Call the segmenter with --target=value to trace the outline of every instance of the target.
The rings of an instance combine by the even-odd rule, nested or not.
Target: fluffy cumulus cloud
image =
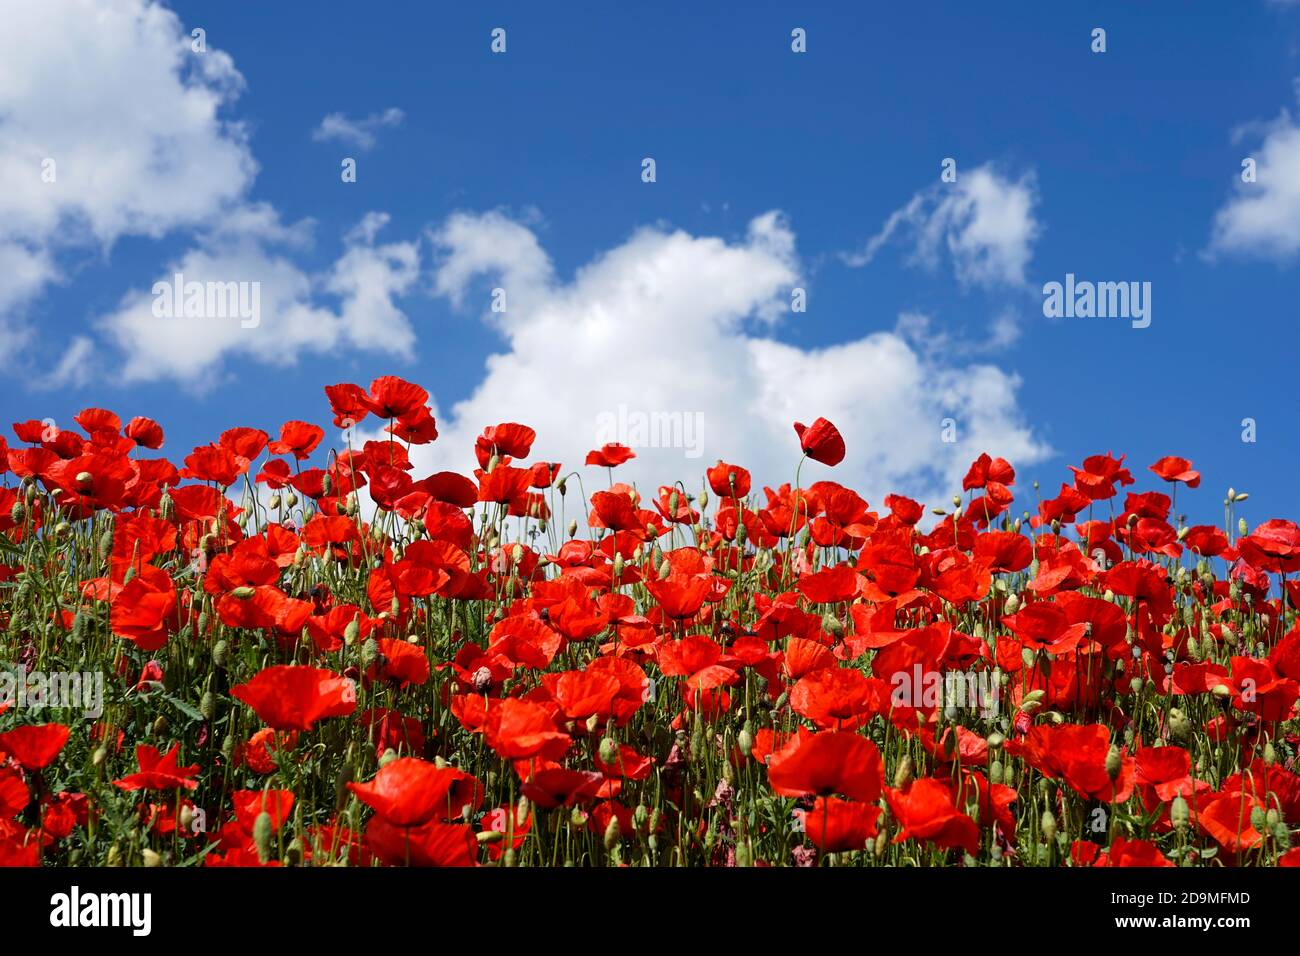
[[[387,215],[372,213],[346,235],[344,252],[324,274],[304,273],[290,257],[310,240],[310,222],[284,226],[269,206],[244,207],[199,238],[197,244],[163,271],[151,287],[128,292],[116,309],[95,322],[124,381],[172,380],[190,389],[204,390],[216,384],[227,361],[238,357],[270,365],[290,365],[304,352],[326,353],[345,346],[395,355],[407,354],[415,344],[415,332],[393,300],[411,289],[419,274],[419,249],[416,240],[377,244],[377,234],[387,221]]]
[[[512,420],[532,425],[540,434],[532,456],[580,467],[587,451],[606,440],[628,439],[639,455],[614,473],[648,490],[679,477],[696,487],[705,468],[719,458],[749,466],[762,482],[791,481],[800,450],[791,423],[827,416],[843,430],[850,454],[835,470],[808,462],[801,479],[833,478],[866,492],[876,504],[887,491],[902,490],[938,501],[950,494],[969,461],[984,449],[1027,465],[1048,452],[1024,421],[1016,403],[1017,378],[987,364],[958,364],[914,347],[897,331],[882,331],[828,348],[809,350],[783,343],[774,337],[789,311],[791,289],[801,282],[793,232],[777,213],[753,219],[745,236],[734,241],[659,228],[643,228],[579,269],[570,280],[559,279],[531,229],[499,213],[454,216],[431,236],[439,259],[433,282],[439,294],[481,312],[503,337],[504,349],[488,358],[483,379],[471,394],[441,414],[439,441],[415,450],[417,470],[470,469],[474,440],[485,425]],[[505,290],[508,311],[493,314],[488,307],[493,289]],[[954,419],[956,442],[942,440],[945,418]],[[605,480],[597,469],[586,469],[588,484]]]
[[[1300,123],[1286,110],[1272,123],[1243,128],[1233,137],[1237,143],[1263,133],[1257,147],[1250,155],[1255,161],[1255,182],[1245,182],[1238,176],[1233,195],[1215,216],[1208,252],[1211,257],[1227,254],[1279,260],[1293,259],[1300,251]],[[1300,94],[1300,80],[1296,90]]]
[[[404,119],[403,111],[393,106],[383,111],[358,119],[352,119],[338,112],[327,114],[313,133],[313,140],[318,141],[336,141],[368,151],[376,145],[378,132],[383,129],[397,127]]]
[[[0,39],[0,321],[5,335],[22,338],[17,311],[51,282],[61,279],[63,256],[71,250],[104,250],[128,234],[159,237],[174,229],[204,223],[243,194],[257,171],[241,126],[223,118],[223,110],[237,95],[243,83],[230,58],[220,51],[192,52],[188,35],[174,13],[144,0],[119,0],[108,5],[91,0],[45,0],[34,4],[6,3]]]
[[[971,170],[960,170],[956,182],[936,184],[915,194],[907,204],[895,211],[861,250],[842,256],[849,265],[859,267],[870,263],[883,246],[895,240],[909,248],[909,261],[929,269],[937,269],[946,251],[956,278],[963,284],[989,287],[1025,285],[1025,271],[1041,228],[1034,211],[1039,199],[1034,176],[1028,172],[1014,179],[1002,174],[989,163]]]

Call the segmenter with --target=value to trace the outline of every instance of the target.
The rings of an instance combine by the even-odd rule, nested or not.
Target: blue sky
[[[1300,66],[1300,6],[1279,3],[901,4],[747,4],[743,7],[495,4],[375,6],[172,3],[173,21],[136,0],[121,5],[142,19],[98,27],[78,0],[56,0],[7,41],[59,59],[61,67],[30,89],[21,59],[0,80],[0,175],[18,215],[0,238],[46,260],[40,280],[0,298],[11,347],[0,396],[10,420],[49,416],[62,423],[87,404],[160,419],[174,459],[235,423],[273,430],[290,417],[328,423],[321,385],[399,373],[432,391],[443,436],[429,466],[460,462],[479,428],[498,420],[539,418],[539,452],[575,465],[587,433],[559,434],[575,395],[551,392],[537,359],[488,380],[487,356],[527,352],[549,331],[556,379],[605,374],[591,406],[700,411],[711,426],[702,458],[650,451],[636,477],[655,484],[697,474],[719,456],[751,463],[770,481],[788,480],[796,449],[785,410],[844,421],[851,457],[836,478],[879,491],[946,494],[974,449],[1006,454],[1051,494],[1086,454],[1123,451],[1136,472],[1166,453],[1191,457],[1206,483],[1179,503],[1194,522],[1217,520],[1227,485],[1250,491],[1250,519],[1292,515],[1294,470],[1300,459],[1293,397],[1300,234],[1300,150],[1292,118]],[[170,375],[129,363],[123,343],[152,334],[135,301],[205,240],[212,259],[239,245],[248,279],[261,278],[257,257],[278,259],[305,281],[304,313],[277,358],[273,321],[248,331],[260,344],[211,350]],[[43,186],[15,172],[56,142],[72,150],[84,134],[88,153],[144,164],[120,201],[99,183],[42,221]],[[1085,280],[1151,282],[1152,325],[1139,330],[1123,319],[1045,319],[1041,286],[1070,272]],[[994,221],[1006,197],[1029,196],[1028,234],[973,235],[939,174],[943,158],[955,157],[962,190],[983,169]],[[350,312],[325,278],[352,247],[387,263],[379,311],[363,294]],[[178,60],[154,76],[180,76],[174,103],[131,66],[203,27],[210,57],[229,57],[219,69]],[[639,256],[656,264],[648,283],[700,282],[698,316],[665,315],[660,286],[621,303]],[[95,86],[116,90],[124,126],[59,123],[59,109]],[[376,129],[374,146],[312,136],[329,113],[358,121],[396,107],[402,121]],[[155,174],[179,195],[203,197],[185,214],[137,194]],[[221,103],[209,123],[177,118],[193,91],[211,89]],[[849,262],[909,202],[913,210],[864,265]],[[485,316],[490,288],[517,289],[520,314]],[[628,261],[584,283],[577,271],[621,249]],[[770,304],[806,287],[808,312],[774,316]],[[753,367],[709,391],[690,384],[741,361]],[[957,419],[961,448],[936,445],[942,415]],[[370,239],[343,238],[372,213],[389,217]],[[499,258],[516,242],[533,251],[531,272]],[[338,317],[333,344],[309,339],[321,315]],[[1240,184],[1241,159],[1261,157],[1259,183]],[[188,163],[169,170],[168,150],[181,141],[193,147]],[[563,363],[610,330],[619,343]],[[382,342],[390,308],[410,336]],[[341,157],[358,159],[358,182],[340,182]],[[896,381],[890,364],[900,352],[917,367]],[[235,229],[240,210],[260,209],[259,226]],[[507,30],[506,53],[490,53],[492,28]],[[792,28],[807,30],[807,53],[790,51]],[[183,334],[158,349],[164,359],[189,346]],[[1090,51],[1092,28],[1106,29],[1106,53]],[[58,187],[82,174],[76,163],[60,166]],[[645,156],[655,158],[657,182],[640,181]],[[574,342],[555,342],[572,307]],[[1240,440],[1245,417],[1257,420],[1257,442]],[[755,233],[750,222],[776,209],[781,217]],[[102,204],[108,224],[82,232]]]

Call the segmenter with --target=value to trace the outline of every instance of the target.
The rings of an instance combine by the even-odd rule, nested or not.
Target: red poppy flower
[[[367,783],[349,783],[347,788],[388,823],[398,827],[416,827],[435,819],[452,820],[459,818],[465,805],[476,805],[481,802],[482,792],[475,778],[452,767],[441,768],[414,757],[403,757],[391,761],[379,770],[374,779]]]
[[[884,809],[878,806],[843,800],[832,797],[818,797],[811,809],[794,811],[801,819],[804,832],[812,843],[824,852],[833,853],[863,849],[867,842],[876,835],[878,820]]]
[[[418,827],[407,828],[394,826],[379,816],[372,818],[365,831],[366,845],[381,861],[390,866],[443,867],[472,867],[477,857],[477,842],[474,832],[469,826],[431,821]]]
[[[133,417],[126,427],[124,434],[139,446],[151,449],[157,449],[161,447],[164,441],[164,432],[160,425],[151,419],[143,417]]]
[[[356,708],[355,687],[351,682],[330,671],[307,666],[275,665],[262,670],[251,681],[231,687],[230,695],[250,705],[263,722],[278,730],[309,731],[319,719],[351,714]]]
[[[836,427],[825,418],[819,418],[808,427],[799,422],[794,422],[794,429],[800,440],[802,450],[812,459],[829,466],[835,466],[843,460],[846,452],[844,440]]]
[[[494,455],[521,459],[527,457],[536,438],[536,431],[528,426],[512,422],[486,427],[483,432],[476,441],[476,453],[481,467],[486,468]]]
[[[1190,461],[1184,458],[1172,456],[1165,456],[1148,468],[1167,482],[1183,482],[1190,488],[1197,488],[1202,480],[1199,472],[1192,470]]]
[[[23,726],[0,734],[0,751],[8,754],[27,770],[36,770],[46,767],[56,758],[68,741],[71,729],[57,722],[48,724]]]
[[[353,398],[369,411],[384,419],[398,419],[412,414],[425,405],[429,397],[428,392],[421,387],[395,376],[382,376],[371,382],[369,394],[349,395],[345,398]]]
[[[751,491],[751,476],[749,471],[742,467],[725,463],[720,460],[705,472],[713,493],[721,498],[733,497],[744,499]]]
[[[273,454],[280,455],[293,454],[297,460],[307,459],[320,443],[324,436],[323,430],[318,426],[300,421],[289,421],[282,426],[279,439],[269,443],[269,449]]]
[[[585,465],[612,468],[638,456],[631,449],[624,445],[617,443],[607,443],[599,449],[589,451],[585,460]]]
[[[771,757],[768,768],[769,782],[774,792],[784,796],[827,796],[838,793],[855,800],[873,802],[880,796],[883,779],[883,761],[874,743],[852,732],[828,732],[808,734],[802,731]]]
[[[973,855],[979,853],[979,828],[975,821],[956,807],[952,790],[945,782],[930,777],[913,780],[906,788],[900,790],[886,789],[885,795],[891,811],[902,827],[893,842],[897,843],[910,839],[924,840],[944,848],[959,847]]]
[[[198,780],[192,779],[199,771],[199,765],[178,766],[180,746],[177,742],[165,756],[153,745],[142,744],[137,746],[136,751],[139,772],[114,781],[113,785],[125,791],[192,789],[198,788]]]

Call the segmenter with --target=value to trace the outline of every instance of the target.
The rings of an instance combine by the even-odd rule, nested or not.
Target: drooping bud
[[[1057,822],[1052,810],[1048,809],[1043,811],[1040,828],[1045,842],[1050,843],[1055,839],[1057,832]]]
[[[910,755],[905,755],[898,763],[896,767],[893,784],[895,790],[900,790],[906,788],[910,783],[914,776],[914,763]]]
[[[254,822],[252,835],[254,844],[261,862],[265,865],[271,858],[271,841],[273,833],[272,819],[269,813],[264,810],[259,813]]]
[[[607,851],[612,851],[618,844],[621,838],[621,829],[617,815],[611,815],[609,823],[604,833],[604,845]]]
[[[1118,747],[1111,745],[1107,753],[1105,760],[1105,770],[1108,777],[1112,782],[1116,781],[1121,773],[1123,764],[1121,751]]]
[[[1190,814],[1188,804],[1180,792],[1170,804],[1170,819],[1173,826],[1178,830],[1185,830],[1189,824]]]

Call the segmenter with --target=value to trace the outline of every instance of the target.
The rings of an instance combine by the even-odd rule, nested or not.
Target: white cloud
[[[841,256],[848,265],[859,267],[869,264],[882,247],[899,236],[911,245],[911,261],[932,270],[939,265],[941,248],[947,249],[955,276],[963,285],[998,286],[1024,286],[1025,270],[1032,256],[1032,245],[1042,230],[1034,212],[1038,199],[1035,177],[1029,172],[1014,180],[1000,174],[990,163],[968,171],[960,171],[956,183],[938,183],[920,192],[888,218],[880,231],[858,252]]]
[[[270,206],[245,207],[198,240],[197,244],[155,278],[175,286],[174,274],[182,274],[184,283],[258,283],[259,307],[256,326],[236,315],[156,316],[153,286],[128,292],[114,312],[99,318],[95,324],[116,352],[111,362],[124,382],[171,380],[201,392],[216,384],[225,361],[239,357],[274,366],[292,365],[304,353],[325,353],[344,346],[399,356],[410,352],[416,339],[407,317],[394,305],[394,298],[409,292],[419,275],[419,243],[412,241],[377,245],[373,242],[388,216],[372,213],[346,235],[344,252],[326,273],[314,276],[305,273],[281,251],[304,245],[310,238],[311,223],[283,226]],[[338,299],[337,308],[320,303],[323,296]]]
[[[989,365],[958,365],[914,349],[902,335],[885,330],[830,348],[806,350],[766,337],[770,325],[752,320],[788,314],[790,288],[801,281],[793,233],[777,213],[760,216],[738,242],[646,227],[585,265],[568,281],[558,279],[532,231],[498,213],[454,216],[434,237],[442,253],[435,288],[454,301],[465,301],[478,282],[507,289],[509,312],[485,317],[504,337],[504,350],[487,358],[485,377],[470,395],[439,418],[439,441],[413,450],[419,471],[473,468],[473,441],[484,426],[514,419],[539,431],[532,457],[580,467],[586,452],[598,444],[601,413],[698,413],[702,418],[702,454],[690,459],[683,448],[637,448],[638,458],[614,471],[617,479],[638,481],[646,491],[679,477],[697,488],[704,468],[721,458],[750,467],[759,481],[775,484],[791,480],[799,453],[792,423],[827,416],[845,433],[849,456],[834,470],[809,461],[801,479],[829,478],[859,488],[876,505],[888,490],[908,491],[937,500],[953,492],[971,459],[984,449],[1027,465],[1048,452],[1024,422],[1014,398],[1019,379]],[[956,418],[958,444],[941,442],[942,419]],[[604,483],[603,471],[586,468],[588,494]]]
[[[1256,160],[1256,182],[1244,183],[1238,173],[1233,195],[1216,213],[1207,254],[1212,258],[1221,253],[1280,260],[1290,259],[1300,252],[1300,124],[1285,109],[1277,120],[1262,127],[1264,135],[1257,149],[1248,155]],[[1247,137],[1255,127],[1244,127],[1234,135],[1234,142],[1239,142]]]
[[[243,81],[225,52],[192,53],[189,37],[174,13],[145,0],[43,0],[39,3],[6,3],[0,33],[0,319],[34,297],[48,283],[59,279],[58,254],[71,249],[108,248],[123,235],[159,237],[174,229],[207,222],[242,195],[257,171],[241,126],[223,119],[220,112],[237,96]],[[7,335],[20,337],[25,333],[9,317]],[[45,168],[53,168],[54,182],[41,179]]]
[[[385,110],[360,119],[349,119],[345,114],[337,112],[328,114],[313,132],[313,141],[323,141],[335,140],[366,150],[373,148],[377,140],[377,134],[381,129],[398,127],[405,117],[403,111],[393,106]]]

